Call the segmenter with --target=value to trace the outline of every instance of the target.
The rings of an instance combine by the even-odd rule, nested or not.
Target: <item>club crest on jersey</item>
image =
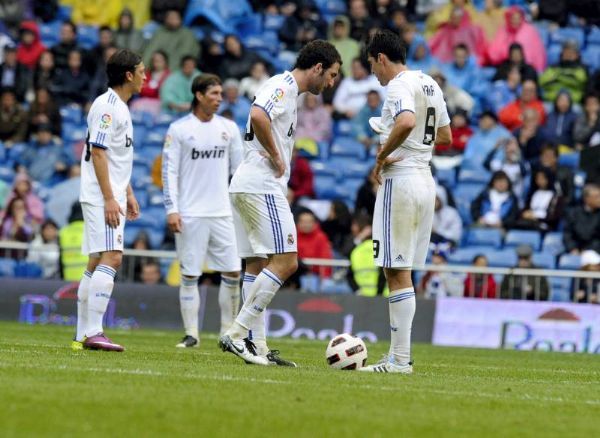
[[[292,234],[290,234],[292,233],[288,234],[287,238],[287,242],[289,245],[293,245],[294,243],[294,238]]]
[[[112,117],[110,114],[106,113],[102,115],[100,119],[100,129],[107,129],[111,126],[112,122]]]
[[[227,133],[226,132],[222,132],[221,137],[223,141],[227,142],[229,141],[229,137]]]
[[[167,134],[165,138],[164,144],[164,148],[167,148],[171,146],[172,142],[172,138],[170,134]]]
[[[277,88],[274,92],[272,96],[272,100],[276,102],[278,102],[282,100],[284,95],[284,93],[283,89],[279,88]]]

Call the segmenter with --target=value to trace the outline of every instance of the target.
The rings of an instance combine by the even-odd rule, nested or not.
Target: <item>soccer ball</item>
[[[326,350],[326,359],[328,364],[333,368],[347,370],[354,370],[362,367],[366,364],[367,358],[367,349],[365,344],[362,339],[347,333],[343,333],[334,337],[329,343]]]

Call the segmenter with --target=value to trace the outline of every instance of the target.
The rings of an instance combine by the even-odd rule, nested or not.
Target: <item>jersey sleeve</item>
[[[162,172],[163,194],[165,207],[167,214],[175,213],[179,212],[178,203],[178,193],[179,171],[181,148],[179,141],[176,134],[176,130],[171,125],[166,135],[163,147],[162,164]]]
[[[288,91],[282,86],[275,85],[265,86],[260,89],[255,98],[253,104],[264,110],[271,120],[271,121],[275,119],[283,113],[285,109],[284,100],[285,96]]]
[[[243,144],[240,132],[238,127],[233,123],[228,124],[229,130],[231,136],[231,140],[229,154],[229,169],[230,175],[233,175],[235,171],[241,162],[243,158]]]
[[[111,138],[113,134],[116,121],[115,107],[113,105],[103,104],[94,109],[94,111],[88,125],[88,133],[89,137],[88,142],[91,146],[107,149],[111,143]]]
[[[439,100],[439,120],[438,127],[443,127],[449,125],[451,122],[447,109],[447,106],[443,97],[443,93],[440,87],[436,84],[436,94]]]
[[[392,87],[388,87],[388,94],[386,98],[385,103],[393,118],[395,120],[398,115],[405,111],[409,111],[415,114],[415,96],[414,91],[406,81],[401,80],[394,83]]]

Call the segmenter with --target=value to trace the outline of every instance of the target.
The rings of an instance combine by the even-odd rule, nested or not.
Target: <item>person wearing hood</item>
[[[448,205],[447,196],[445,190],[439,186],[436,186],[436,194],[435,207],[432,230],[431,242],[436,243],[449,243],[455,247],[461,240],[463,228],[463,223],[458,211],[454,208]]]
[[[569,91],[565,90],[561,90],[557,95],[554,101],[553,111],[548,115],[545,126],[545,132],[547,140],[552,142],[560,146],[562,145],[572,147],[574,143],[573,132],[577,116],[572,108],[572,100]]]
[[[546,69],[540,77],[540,85],[543,91],[543,96],[546,101],[553,101],[562,90],[568,90],[573,100],[577,102],[581,102],[585,91],[588,76],[586,67],[582,64],[579,49],[577,43],[572,41],[568,41],[563,44],[559,62],[556,64]]]
[[[15,198],[19,198],[24,200],[26,209],[28,215],[35,224],[41,224],[45,218],[44,211],[44,205],[40,198],[33,192],[31,179],[26,172],[18,172],[15,177],[12,191],[7,200],[7,205]]]
[[[474,20],[477,16],[477,11],[470,0],[454,0],[448,1],[446,0],[444,5],[440,7],[436,10],[428,14],[425,24],[425,38],[429,39],[438,31],[440,27],[450,21],[453,10],[457,7],[463,8],[470,18]]]
[[[341,68],[344,77],[349,77],[352,73],[351,66],[352,60],[360,55],[360,46],[358,42],[349,36],[350,34],[350,21],[345,15],[340,15],[335,17],[335,18],[329,29],[329,42],[339,51],[343,63]]]
[[[115,31],[114,36],[116,47],[125,48],[137,53],[141,53],[145,43],[142,32],[134,27],[134,17],[130,9],[126,8],[122,10],[122,11],[119,17],[117,30]]]
[[[453,58],[451,62],[442,64],[441,69],[444,73],[449,83],[470,93],[475,95],[474,91],[479,84],[480,69],[471,55],[468,47],[462,43],[458,43],[453,49]]]
[[[332,253],[331,244],[327,236],[322,230],[314,213],[309,210],[303,210],[298,216],[296,221],[297,233],[297,239],[298,259],[310,258],[329,259],[333,258]],[[327,278],[331,276],[332,271],[332,267],[314,266],[309,270],[323,278]]]
[[[539,72],[543,71],[546,66],[546,51],[538,31],[535,26],[525,21],[525,13],[519,6],[514,6],[507,9],[505,13],[505,24],[498,31],[493,41],[490,42],[487,51],[487,59],[491,65],[498,65],[508,58],[509,50],[511,44],[518,43],[522,46],[525,56],[525,61],[530,64]]]
[[[499,141],[493,150],[489,153],[484,162],[484,167],[489,171],[495,172],[500,170],[506,173],[511,182],[512,191],[520,201],[524,198],[525,182],[529,172],[529,165],[524,159],[518,142],[516,138],[512,136]]]
[[[505,128],[498,123],[498,119],[495,113],[491,111],[484,111],[479,118],[478,127],[479,127],[467,142],[464,152],[462,165],[477,169],[483,169],[483,163],[488,154],[492,151],[500,138],[506,137],[510,134]]]
[[[20,33],[20,41],[17,50],[17,61],[31,70],[35,68],[41,55],[46,49],[40,39],[38,24],[33,21],[26,21],[21,24],[19,35]]]
[[[172,9],[166,13],[164,23],[154,34],[143,51],[143,61],[145,65],[150,65],[152,54],[160,49],[169,55],[169,68],[172,72],[178,69],[182,59],[186,56],[191,56],[195,59],[199,57],[200,48],[197,40],[193,32],[186,27],[182,27],[182,18],[181,14],[178,10]]]
[[[429,47],[426,41],[421,35],[417,34],[413,39],[408,49],[407,58],[408,64],[412,70],[420,70],[424,72],[427,72],[434,68],[438,67],[438,61],[431,55]]]
[[[556,187],[555,177],[551,169],[540,167],[532,173],[531,186],[523,209],[520,214],[520,218],[515,222],[514,227],[524,229],[530,229],[543,232],[556,230],[558,224],[563,214],[565,203],[565,198],[561,193],[556,191]]]
[[[509,53],[508,58],[499,64],[496,69],[496,72],[492,80],[494,81],[503,80],[507,80],[511,69],[516,67],[520,72],[522,80],[532,80],[537,82],[538,76],[536,70],[529,64],[525,60],[525,56],[521,44],[517,43],[512,43],[509,48]]]
[[[471,204],[471,215],[474,223],[481,227],[502,228],[509,228],[518,217],[519,209],[518,201],[512,190],[512,184],[510,179],[504,171],[501,170],[494,172],[487,188],[483,190]]]
[[[293,51],[299,51],[305,44],[316,39],[325,39],[327,31],[327,24],[324,19],[320,16],[319,10],[313,0],[300,0],[293,15],[287,17],[279,31],[279,39],[285,44],[287,49]]]
[[[484,8],[476,14],[475,19],[484,31],[487,41],[493,41],[498,31],[504,22],[505,9],[503,6],[503,0],[484,0]]]
[[[467,46],[468,50],[477,60],[478,65],[483,65],[486,49],[485,37],[481,28],[473,23],[468,13],[462,8],[456,6],[453,10],[449,21],[441,26],[429,41],[432,54],[443,62],[447,63],[453,61],[453,48],[459,44]]]

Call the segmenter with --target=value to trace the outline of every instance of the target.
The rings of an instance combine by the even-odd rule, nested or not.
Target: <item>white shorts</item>
[[[182,217],[183,229],[182,233],[175,233],[176,252],[180,262],[181,274],[188,276],[201,276],[204,268],[220,272],[236,272],[241,270],[241,262],[238,256],[232,217]]]
[[[431,234],[435,203],[435,183],[429,169],[405,169],[400,176],[385,178],[377,193],[373,223],[373,239],[375,263],[379,267],[402,269],[422,269],[425,263]]]
[[[126,216],[120,215],[120,223],[118,227],[114,228],[110,227],[105,221],[105,214],[103,206],[97,206],[86,203],[81,203],[84,221],[84,232],[82,246],[82,254],[94,255],[109,251],[123,251],[124,239],[124,229],[126,220]],[[121,210],[125,212],[126,206],[121,205]]]
[[[282,193],[263,194],[249,193],[230,193],[233,209],[233,215],[239,254],[240,258],[257,257],[265,258],[270,255],[275,254],[297,252],[297,236],[295,222],[288,202]]]

